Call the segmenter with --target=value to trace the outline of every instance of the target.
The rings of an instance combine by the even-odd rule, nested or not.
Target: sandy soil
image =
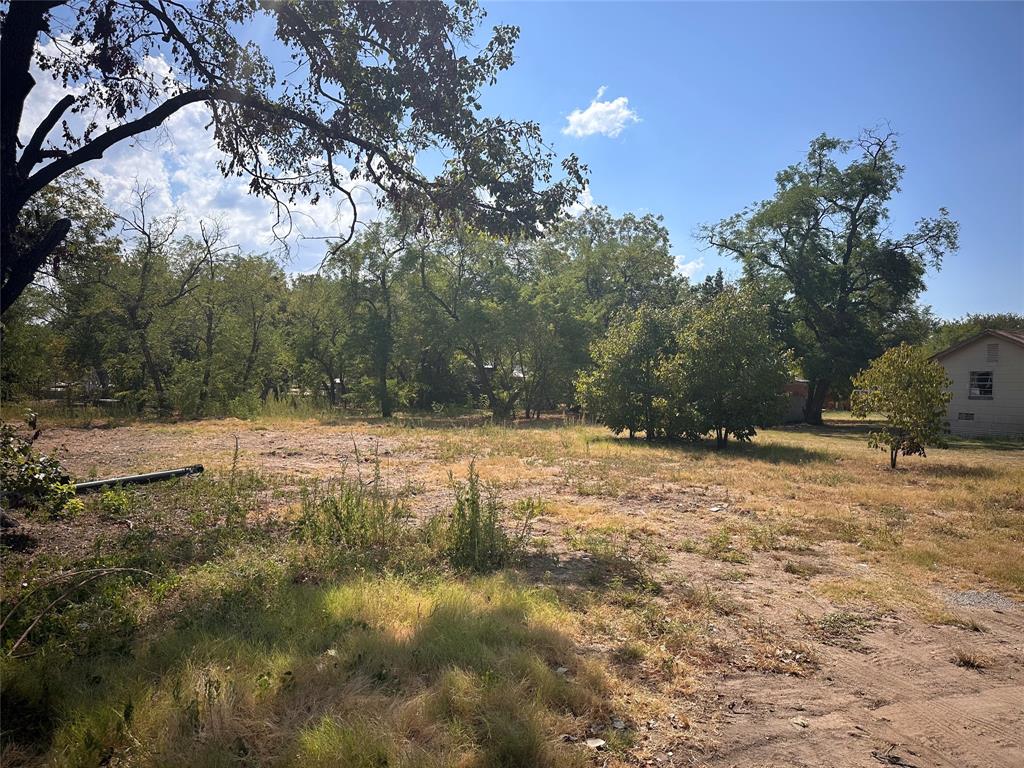
[[[730,498],[728,488],[659,485],[621,497],[586,497],[587,506],[641,521],[657,532],[668,556],[653,571],[665,588],[659,599],[669,612],[684,583],[706,584],[738,608],[718,618],[715,630],[728,652],[704,665],[698,687],[664,702],[664,711],[681,715],[637,724],[631,762],[642,765],[750,766],[903,766],[963,768],[1024,767],[1024,604],[984,591],[939,594],[961,617],[976,621],[985,631],[923,623],[908,610],[878,616],[856,637],[840,643],[826,642],[814,630],[814,620],[839,609],[813,589],[814,578],[861,578],[873,568],[824,543],[814,553],[753,552],[742,566],[710,559],[681,545],[733,521],[748,520],[753,515]],[[392,483],[409,483],[415,511],[428,514],[448,504],[447,469],[438,432],[410,430],[408,434],[356,428],[303,425],[263,428],[231,422],[48,431],[38,445],[51,451],[61,445],[67,465],[81,477],[160,469],[200,462],[216,467],[230,464],[238,434],[241,464],[273,472],[327,475],[349,473],[376,450]],[[566,520],[551,515],[538,521],[536,531],[554,543],[536,577],[565,582],[576,582],[586,564],[562,542]],[[558,468],[531,463],[509,487],[510,494],[568,503],[579,501],[560,478]],[[767,635],[789,674],[767,671],[748,657],[752,643]],[[953,664],[954,649],[966,647],[986,661],[982,670]],[[784,563],[811,559],[821,575],[789,573]],[[595,653],[606,651],[610,639],[596,636],[588,640]],[[789,662],[799,649],[806,650],[806,661]]]

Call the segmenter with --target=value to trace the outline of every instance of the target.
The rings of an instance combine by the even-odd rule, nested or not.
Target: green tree
[[[150,192],[141,189],[136,191],[137,205],[122,221],[130,243],[118,259],[105,261],[94,273],[96,291],[90,312],[103,314],[124,330],[142,359],[145,372],[154,391],[157,408],[162,411],[170,410],[171,404],[166,385],[166,377],[173,368],[172,334],[169,329],[176,319],[172,308],[198,287],[204,259],[188,246],[174,241],[178,221],[174,216],[151,220],[145,211]]]
[[[985,330],[1024,330],[1024,315],[1015,313],[997,313],[995,314],[969,314],[957,319],[937,323],[923,345],[923,351],[927,354],[934,354],[963,341]]]
[[[672,433],[695,439],[709,433],[715,434],[717,448],[725,448],[731,436],[741,441],[749,441],[756,433],[756,427],[777,422],[785,405],[784,385],[790,380],[787,355],[773,338],[764,309],[746,295],[733,289],[726,288],[709,303],[695,310],[677,338],[678,354],[664,363],[661,375],[669,393],[670,413],[667,429]]]
[[[777,295],[786,298],[791,344],[811,385],[804,416],[808,423],[821,423],[821,412],[830,387],[844,385],[856,372],[885,348],[885,334],[894,319],[911,312],[928,267],[938,268],[944,255],[958,249],[958,224],[941,208],[937,217],[920,219],[910,233],[894,239],[889,233],[889,203],[898,188],[905,168],[896,162],[896,134],[866,131],[854,142],[821,136],[812,141],[806,159],[776,175],[777,192],[773,198],[702,230],[704,239],[713,246],[743,263],[745,282],[770,284]],[[843,168],[840,158],[853,150],[859,154]]]
[[[347,394],[351,361],[350,308],[346,287],[342,281],[327,274],[309,274],[296,277],[289,292],[286,324],[288,341],[297,364],[296,379],[299,384],[316,392],[322,392],[331,406],[339,405],[343,396]]]
[[[577,396],[585,412],[601,421],[616,434],[626,431],[631,440],[639,430],[645,431],[646,439],[651,440],[664,433],[666,391],[661,372],[671,336],[671,325],[668,313],[642,307],[634,311],[625,310],[613,321],[606,334],[594,342],[591,349],[594,367],[580,374],[577,380]]]
[[[351,243],[335,248],[329,256],[327,262],[349,286],[353,302],[362,310],[361,322],[366,350],[371,361],[372,374],[376,384],[375,391],[378,409],[383,417],[390,417],[394,406],[393,397],[388,388],[388,379],[392,370],[398,320],[400,297],[396,295],[396,287],[408,269],[408,260],[404,258],[408,248],[410,236],[406,224],[396,219],[373,222]]]
[[[881,413],[885,418],[885,425],[869,433],[870,447],[889,450],[891,469],[896,467],[898,454],[926,456],[926,445],[943,446],[943,433],[946,417],[946,408],[952,396],[948,390],[951,383],[942,365],[929,359],[920,351],[906,344],[887,350],[855,378],[852,402],[853,416],[864,418],[873,413]]]
[[[572,154],[562,161],[563,180],[550,184],[555,160],[535,123],[481,116],[480,90],[511,65],[518,28],[497,25],[488,40],[475,37],[484,14],[474,1],[394,3],[328,1],[263,3],[217,0],[189,3],[130,0],[71,4],[68,0],[12,0],[3,13],[0,63],[0,248],[3,253],[0,311],[5,311],[50,259],[71,228],[74,212],[67,210],[27,238],[24,218],[33,198],[63,176],[102,157],[106,150],[156,128],[189,104],[207,105],[217,146],[225,155],[219,169],[225,176],[248,176],[252,193],[274,199],[286,216],[290,200],[334,193],[351,202],[355,227],[353,184],[371,181],[391,206],[415,211],[421,226],[454,213],[487,232],[536,235],[578,197],[584,183],[583,168]],[[68,89],[37,125],[25,125],[25,103],[35,84],[32,62]],[[420,173],[416,158],[434,151],[444,157],[441,172],[432,179]],[[246,31],[258,26],[274,30],[273,44],[254,46]],[[63,44],[43,49],[52,27],[59,27]],[[169,71],[146,64],[163,59]],[[18,135],[31,137],[22,147]]]

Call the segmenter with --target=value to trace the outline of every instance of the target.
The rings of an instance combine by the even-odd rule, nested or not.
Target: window
[[[971,412],[958,412],[958,421],[973,421],[975,414]]]
[[[982,399],[989,400],[993,399],[993,375],[992,371],[970,371],[970,378],[969,399]]]
[[[990,343],[986,345],[986,362],[999,362],[999,343]]]

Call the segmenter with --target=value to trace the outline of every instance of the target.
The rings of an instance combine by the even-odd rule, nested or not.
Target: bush
[[[508,565],[520,555],[530,536],[532,522],[539,512],[540,502],[533,499],[518,503],[515,517],[519,517],[519,525],[511,537],[503,526],[504,509],[494,494],[490,493],[484,498],[481,492],[481,483],[474,463],[470,462],[468,482],[464,484],[452,482],[455,500],[447,532],[447,553],[449,561],[457,568],[481,572],[491,571]]]
[[[40,454],[32,448],[32,442],[18,435],[12,425],[0,423],[0,484],[5,506],[40,508],[52,517],[70,516],[82,511],[82,504],[75,496],[74,485],[65,470],[57,459]]]
[[[725,448],[731,436],[740,441],[749,441],[756,433],[756,427],[777,422],[785,405],[784,386],[790,379],[787,355],[772,337],[767,320],[767,313],[741,292],[729,288],[720,294],[710,304],[697,310],[677,338],[679,353],[663,366],[661,373],[666,382],[670,405],[665,428],[668,433],[696,440],[709,433],[715,435],[717,448]]]
[[[869,433],[869,443],[871,447],[889,451],[891,468],[896,468],[897,454],[926,456],[926,445],[942,446],[947,404],[952,396],[948,389],[951,383],[942,365],[928,359],[920,352],[905,344],[889,350],[875,360],[855,378],[852,402],[852,412],[855,417],[865,418],[870,412],[882,413],[887,420],[883,426]]]

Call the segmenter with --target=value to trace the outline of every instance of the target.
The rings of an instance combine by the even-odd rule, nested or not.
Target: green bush
[[[32,442],[18,435],[13,426],[0,423],[0,484],[5,507],[9,506],[43,510],[52,517],[72,516],[82,511],[82,504],[75,496],[74,484],[58,460],[39,453],[32,448]]]
[[[447,554],[450,562],[455,568],[483,572],[494,570],[508,565],[520,555],[529,538],[532,522],[539,512],[540,503],[533,499],[517,504],[518,525],[512,536],[503,527],[504,509],[494,493],[482,494],[481,483],[475,464],[470,462],[468,481],[464,484],[452,482],[455,500],[447,530]]]

